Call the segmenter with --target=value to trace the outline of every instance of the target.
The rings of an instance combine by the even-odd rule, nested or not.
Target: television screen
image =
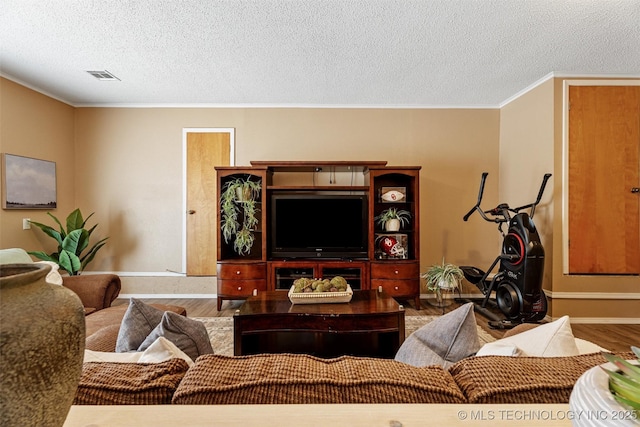
[[[272,196],[271,205],[271,257],[294,258],[362,258],[367,256],[368,207],[366,195],[277,194]]]

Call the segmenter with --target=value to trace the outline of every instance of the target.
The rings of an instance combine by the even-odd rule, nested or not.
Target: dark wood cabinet
[[[223,299],[244,299],[258,292],[267,290],[266,265],[264,262],[219,262],[217,268],[217,309],[220,311]]]
[[[222,205],[220,198],[217,202],[218,209],[217,232],[217,307],[220,311],[223,300],[245,299],[256,292],[267,290],[266,259],[266,244],[267,234],[265,229],[267,222],[265,206],[267,181],[267,172],[265,168],[242,167],[216,167],[217,177],[217,194],[221,196],[227,184],[235,179],[250,180],[260,184],[261,189],[255,200],[257,223],[250,229],[253,236],[253,243],[247,253],[239,254],[235,248],[233,239],[225,240],[221,226],[221,222],[223,217],[221,213]],[[242,202],[238,202],[238,223],[243,224],[243,215]]]
[[[372,219],[369,223],[370,244],[369,248],[371,289],[381,287],[387,293],[397,299],[413,299],[416,308],[420,310],[420,240],[419,177],[420,167],[372,167],[368,170],[370,193],[369,202]],[[408,212],[408,220],[396,231],[388,231],[375,218],[389,209]]]
[[[336,261],[328,260],[322,261],[310,260],[306,261],[302,260],[289,261],[281,260],[276,261],[269,261],[269,290],[287,290],[291,288],[294,280],[304,277],[312,279],[322,279],[326,278],[331,279],[336,276],[341,276],[345,278],[350,285],[352,289],[369,289],[369,263],[366,261]]]
[[[354,289],[382,289],[396,299],[414,299],[416,308],[420,308],[420,265],[419,176],[420,166],[391,167],[382,162],[310,162],[288,161],[281,162],[255,161],[245,167],[216,167],[219,195],[226,183],[236,178],[249,179],[261,183],[261,191],[255,202],[259,212],[258,224],[253,228],[254,242],[249,252],[239,255],[231,242],[225,241],[221,229],[221,201],[218,199],[218,283],[218,311],[223,299],[244,299],[263,290],[288,290],[297,277],[330,278],[339,275],[345,277]],[[367,244],[366,257],[355,259],[282,259],[272,255],[269,249],[271,224],[270,201],[273,196],[292,192],[303,194],[364,194],[367,198]],[[406,211],[408,219],[397,231],[387,231],[375,218],[389,208]],[[329,177],[323,181],[318,175],[322,173]]]
[[[393,297],[398,299],[413,298],[417,309],[421,308],[419,299],[420,293],[420,282],[419,261],[413,260],[411,261],[400,261],[393,263],[386,261],[373,261],[370,263],[371,269],[371,288],[376,289],[381,287],[384,292]]]

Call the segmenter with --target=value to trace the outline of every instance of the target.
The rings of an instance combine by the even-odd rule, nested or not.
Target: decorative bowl
[[[597,427],[614,426],[625,427],[640,426],[640,421],[637,414],[632,409],[622,406],[613,396],[609,388],[609,376],[602,368],[616,371],[616,367],[610,362],[590,369],[579,377],[572,391],[569,402],[569,407],[573,418],[572,423],[574,427]]]

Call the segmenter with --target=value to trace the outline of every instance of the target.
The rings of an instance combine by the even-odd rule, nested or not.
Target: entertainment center
[[[298,277],[331,278],[337,275],[345,277],[353,289],[380,289],[396,299],[413,299],[416,307],[420,308],[420,277],[419,166],[387,166],[386,161],[325,161],[317,162],[295,161],[252,161],[250,166],[231,166],[217,167],[218,213],[222,210],[220,195],[233,180],[249,181],[258,189],[249,203],[255,204],[257,224],[251,227],[252,239],[249,251],[241,254],[234,247],[233,238],[223,236],[222,219],[218,219],[217,242],[217,309],[221,310],[222,300],[244,299],[261,291],[288,290]],[[388,232],[377,218],[390,208],[408,213],[407,222],[398,230]],[[243,222],[244,209],[237,208],[236,213],[239,224]]]

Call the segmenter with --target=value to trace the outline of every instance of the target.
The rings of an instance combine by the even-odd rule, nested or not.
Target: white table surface
[[[571,419],[579,415],[571,413],[567,404],[513,404],[491,405],[455,404],[383,404],[377,405],[359,404],[331,405],[192,405],[128,406],[73,406],[63,427],[117,427],[126,426],[183,427],[216,426],[297,427],[301,426],[358,427],[467,426],[497,427],[502,425],[511,427],[526,426],[571,426]]]

